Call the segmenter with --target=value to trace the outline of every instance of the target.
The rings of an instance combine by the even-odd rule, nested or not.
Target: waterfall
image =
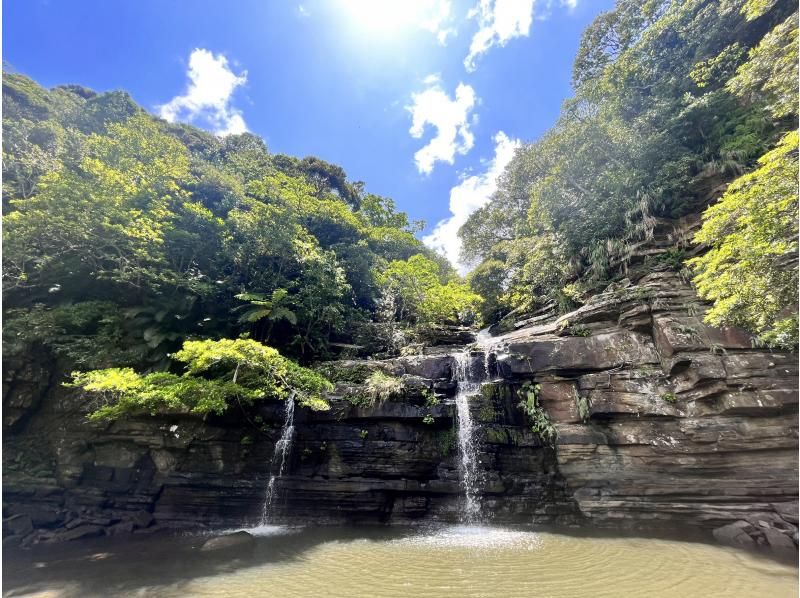
[[[472,357],[468,348],[454,356],[454,378],[457,383],[457,393],[455,399],[457,414],[461,484],[464,488],[465,498],[465,506],[462,521],[466,523],[474,523],[480,517],[480,506],[477,496],[479,478],[478,469],[477,449],[472,418],[469,407],[469,397],[473,396],[480,391],[482,375],[476,380],[472,371]]]
[[[492,337],[489,331],[489,327],[486,327],[478,332],[476,336],[476,345],[484,352],[484,367],[485,379],[488,380],[491,378],[490,363],[490,356],[492,355],[491,346],[492,345],[491,341]]]
[[[291,396],[286,399],[285,416],[280,438],[276,444],[271,462],[270,469],[271,474],[268,483],[262,510],[261,525],[267,525],[271,517],[271,506],[275,492],[277,480],[282,476],[285,466],[287,457],[290,451],[293,437],[294,429],[293,421],[295,404],[294,397]]]

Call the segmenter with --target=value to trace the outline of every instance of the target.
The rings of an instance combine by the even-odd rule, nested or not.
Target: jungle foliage
[[[437,281],[426,280],[425,299],[410,310],[389,314],[393,326],[408,330],[426,318],[442,316],[457,323],[465,309],[464,288],[450,267],[415,239],[421,225],[397,210],[391,199],[367,192],[364,183],[350,181],[342,168],[315,157],[298,158],[270,153],[261,139],[249,133],[217,137],[188,125],[167,123],[144,112],[124,92],[98,93],[75,85],[46,90],[21,74],[3,73],[3,242],[4,356],[10,360],[34,349],[48,350],[66,367],[86,371],[75,380],[86,389],[100,388],[114,400],[97,413],[106,417],[136,407],[183,405],[196,412],[220,412],[231,396],[245,402],[263,395],[225,372],[184,376],[182,362],[196,342],[247,343],[248,351],[261,351],[272,365],[261,365],[260,383],[275,375],[279,354],[306,364],[337,355],[337,351],[366,337],[380,345],[389,290],[382,276],[396,263],[433,264]],[[223,344],[203,346],[223,364],[230,361]],[[190,394],[211,380],[201,396],[190,400]],[[451,297],[438,289],[442,286],[463,291]],[[270,394],[284,397],[276,378]],[[305,385],[286,380],[302,396]]]
[[[768,341],[786,345],[787,313],[797,312],[797,281],[796,192],[796,138],[785,136],[797,127],[797,4],[786,0],[618,0],[615,9],[599,16],[584,33],[573,69],[574,96],[564,103],[558,123],[534,143],[521,147],[499,180],[498,189],[491,202],[473,214],[460,230],[465,258],[477,266],[469,278],[472,288],[484,298],[483,316],[493,322],[510,313],[525,314],[550,304],[563,312],[575,306],[585,290],[599,287],[628,256],[631,247],[651,235],[658,218],[674,218],[708,209],[698,241],[713,248],[708,257],[693,262],[699,292],[715,302],[707,320],[716,325],[742,324]],[[729,190],[720,201],[720,190],[730,183]]]
[[[131,368],[113,368],[83,372],[73,372],[71,385],[82,388],[93,395],[96,409],[89,416],[94,420],[112,419],[131,414],[175,412],[187,412],[203,415],[210,413],[222,415],[234,401],[240,406],[266,398],[291,399],[314,410],[329,410],[323,394],[332,389],[332,384],[317,373],[281,356],[277,350],[250,339],[187,341],[174,356],[175,361],[185,364],[185,372],[181,375],[168,372],[154,372],[147,374],[138,374]]]

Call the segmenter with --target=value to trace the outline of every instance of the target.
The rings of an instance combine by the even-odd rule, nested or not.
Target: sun
[[[388,35],[392,36],[413,31],[417,29],[434,29],[442,19],[447,18],[448,4],[437,0],[339,0],[349,19],[362,33],[377,35]]]

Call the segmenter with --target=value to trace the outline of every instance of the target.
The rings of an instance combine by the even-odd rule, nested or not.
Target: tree
[[[471,323],[476,320],[481,301],[480,297],[471,291],[464,282],[452,278],[443,282],[440,278],[440,269],[439,264],[418,253],[407,260],[396,260],[389,263],[385,270],[376,275],[382,287],[384,296],[393,307],[397,320],[415,323],[431,323],[450,324]]]
[[[487,294],[486,314],[522,313],[552,300],[566,308],[569,298],[561,291],[579,277],[589,286],[599,285],[630,257],[632,248],[652,236],[656,218],[676,218],[703,211],[727,183],[747,172],[778,138],[797,125],[797,44],[796,5],[788,0],[649,0],[645,2],[619,0],[614,10],[599,16],[585,32],[574,66],[575,96],[565,101],[558,123],[538,140],[520,148],[498,181],[498,189],[489,203],[472,214],[459,232],[465,260],[477,265],[472,288]]]
[[[736,75],[727,82],[727,88],[736,95],[747,99],[750,103],[764,101],[769,112],[777,119],[797,113],[798,83],[797,71],[798,57],[798,15],[796,11],[766,35],[755,48],[750,51],[747,61],[738,68]]]
[[[123,416],[169,412],[189,412],[201,415],[224,413],[235,400],[240,406],[266,399],[295,400],[300,404],[315,410],[327,410],[329,406],[324,398],[325,393],[332,390],[332,385],[316,372],[303,368],[281,356],[275,349],[248,339],[223,339],[219,340],[187,341],[173,357],[177,362],[185,364],[185,372],[181,375],[163,372],[142,375],[129,368],[114,368],[73,373],[71,385],[94,395],[95,410],[90,414],[90,420],[116,419]]]
[[[706,321],[714,325],[735,325],[747,328],[760,336],[766,343],[785,348],[793,348],[797,343],[798,271],[797,212],[798,133],[792,131],[782,139],[778,146],[760,158],[757,169],[735,180],[718,203],[710,207],[703,215],[703,226],[694,238],[696,242],[711,245],[707,253],[688,262],[696,273],[694,280],[700,294],[715,303],[706,316]]]
[[[110,124],[108,137],[94,134],[86,140],[86,154],[77,170],[67,169],[51,172],[40,180],[41,191],[29,199],[15,202],[16,211],[6,216],[4,224],[4,279],[13,288],[64,285],[71,272],[79,272],[92,279],[105,279],[140,289],[146,284],[157,285],[165,281],[164,272],[158,268],[165,260],[164,250],[165,234],[175,220],[175,210],[187,199],[178,182],[188,175],[188,157],[183,147],[175,140],[161,133],[156,123],[142,113],[121,124]]]
[[[4,306],[6,347],[17,357],[39,350],[80,368],[131,367],[141,372],[169,368],[168,354],[179,349],[184,339],[234,337],[244,332],[306,362],[330,356],[335,342],[348,343],[357,333],[344,322],[375,320],[380,291],[375,274],[391,261],[427,251],[414,235],[418,227],[388,199],[368,194],[363,183],[348,181],[342,168],[317,159],[270,155],[263,140],[251,134],[217,137],[190,126],[166,123],[147,114],[122,93],[99,94],[75,85],[46,90],[24,76],[4,74],[4,133]],[[362,197],[369,197],[363,212],[357,209]],[[242,310],[241,298],[251,303]]]

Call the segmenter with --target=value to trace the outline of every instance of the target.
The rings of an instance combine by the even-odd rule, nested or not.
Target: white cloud
[[[423,242],[429,247],[446,256],[458,269],[463,276],[470,269],[468,264],[461,262],[460,257],[461,244],[457,234],[460,228],[472,213],[488,203],[497,188],[497,178],[503,171],[514,155],[516,149],[520,144],[519,140],[509,138],[503,131],[499,131],[494,138],[495,145],[494,156],[483,173],[462,178],[461,182],[450,190],[449,208],[452,215],[448,218],[438,222],[431,234],[424,237]]]
[[[437,40],[441,46],[446,45],[449,36],[454,36],[457,31],[455,27],[451,26],[452,20],[451,10],[452,6],[451,0],[437,0],[427,4],[426,8],[427,14],[424,14],[423,19],[420,26],[436,35]]]
[[[556,5],[567,10],[568,13],[573,13],[577,7],[579,0],[537,0],[536,7],[536,12],[535,19],[538,21],[547,21],[552,15],[553,10]]]
[[[421,138],[426,130],[426,125],[430,125],[436,129],[436,135],[422,148],[416,152],[414,156],[418,171],[424,174],[429,174],[437,161],[453,164],[456,153],[465,154],[474,146],[474,137],[470,129],[470,114],[477,102],[474,90],[471,86],[459,82],[453,99],[442,89],[439,75],[431,75],[425,79],[427,89],[419,93],[412,94],[412,105],[405,108],[412,114],[412,125],[409,131],[413,138]]]
[[[496,45],[503,46],[513,38],[528,35],[533,18],[533,11],[535,0],[480,0],[478,5],[469,11],[468,17],[478,19],[479,29],[472,38],[469,53],[464,62],[465,68],[470,72],[474,71],[476,58]],[[567,2],[576,0],[566,0]]]
[[[303,4],[299,4],[297,7],[299,16],[303,17],[307,17],[311,16],[309,11]]]
[[[234,108],[231,104],[232,95],[236,89],[247,81],[247,72],[236,75],[230,68],[226,57],[221,54],[215,55],[206,49],[194,49],[190,55],[188,73],[189,84],[185,94],[177,96],[159,108],[160,116],[170,122],[183,121],[206,124],[216,135],[238,134],[248,130],[240,110]]]

